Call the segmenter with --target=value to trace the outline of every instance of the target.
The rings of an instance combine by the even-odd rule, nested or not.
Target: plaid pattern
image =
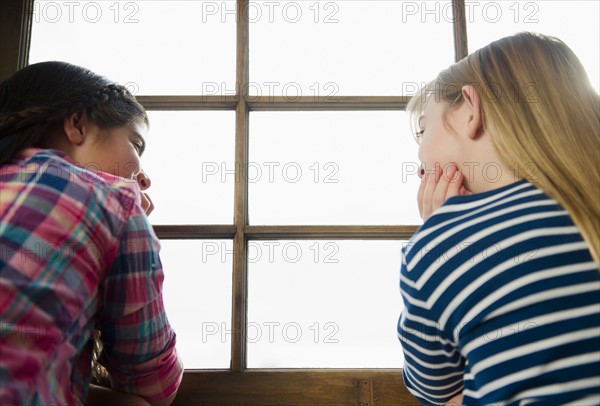
[[[85,403],[90,378],[93,329],[99,328],[104,346],[103,361],[110,371],[113,388],[141,395],[151,402],[166,398],[175,392],[181,380],[183,369],[175,350],[175,334],[167,321],[161,295],[163,272],[159,257],[159,242],[139,204],[140,192],[135,182],[75,166],[63,153],[52,150],[27,149],[11,163],[0,167],[0,404],[5,405],[73,405]]]

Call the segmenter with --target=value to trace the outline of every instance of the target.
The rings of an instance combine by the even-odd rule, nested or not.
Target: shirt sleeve
[[[150,402],[156,402],[167,398],[176,392],[182,378],[183,368],[175,350],[176,336],[168,321],[162,299],[162,284],[164,276],[159,256],[159,242],[139,205],[135,204],[132,214],[128,217],[127,224],[112,266],[108,271],[103,288],[103,305],[99,319],[99,326],[103,347],[102,362],[106,367],[110,375],[113,388],[142,396]]]
[[[403,379],[408,390],[424,404],[431,405],[443,405],[462,390],[463,385],[464,361],[459,352],[447,341],[443,337],[435,327],[423,323],[407,320],[406,309],[401,316],[399,327],[399,337],[401,341],[404,355]]]
[[[400,286],[404,303],[404,307],[398,323],[398,337],[401,342],[404,356],[403,379],[408,390],[424,404],[429,405],[443,405],[462,390],[465,367],[465,361],[452,338],[444,331],[440,329],[436,318],[427,304],[427,299],[414,284],[405,282],[410,280],[405,259],[405,252],[403,248],[403,262],[401,270],[402,277]]]

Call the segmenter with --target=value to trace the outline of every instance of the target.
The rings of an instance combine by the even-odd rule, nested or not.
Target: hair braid
[[[103,348],[103,346],[101,338],[101,334],[99,330],[94,330],[93,337],[92,360],[91,383],[97,385],[106,387],[110,387],[110,376],[107,371],[105,367],[101,364],[101,359]]]

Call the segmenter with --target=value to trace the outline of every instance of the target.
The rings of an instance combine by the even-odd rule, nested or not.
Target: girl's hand
[[[444,171],[438,164],[434,172],[426,172],[420,176],[422,180],[419,188],[417,197],[420,215],[424,221],[428,219],[432,213],[438,208],[450,197],[461,195],[472,194],[463,185],[464,178],[463,174],[459,171],[457,166],[453,164]]]
[[[89,406],[102,406],[111,405],[134,406],[151,406],[146,400],[139,396],[91,384],[89,387],[88,395],[86,404]]]
[[[445,406],[460,406],[462,405],[463,397],[462,392],[454,397],[448,402],[447,402]]]
[[[153,210],[154,210],[154,206],[149,196],[146,191],[151,185],[151,181],[150,179],[143,170],[139,170],[139,172],[133,176],[136,180],[139,186],[141,193],[141,205],[148,217]]]
[[[146,192],[141,192],[141,205],[148,217],[153,210],[154,210],[154,206],[149,196]]]

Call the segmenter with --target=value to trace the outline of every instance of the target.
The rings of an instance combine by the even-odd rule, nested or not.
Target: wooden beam
[[[245,226],[243,232],[246,240],[271,240],[283,239],[306,240],[318,239],[361,240],[400,240],[409,239],[418,229],[418,225],[400,226],[335,226],[321,225],[319,226]],[[177,239],[235,239],[238,228],[234,225],[153,225],[154,231],[160,239],[170,240]]]
[[[228,95],[217,96],[213,95],[204,95],[202,96],[137,96],[136,99],[148,110],[236,110],[238,103],[238,96]]]
[[[247,226],[245,232],[247,239],[258,240],[287,239],[336,239],[381,240],[405,240],[410,238],[416,231],[419,226],[412,226]]]
[[[186,371],[176,399],[172,406],[184,405],[221,406],[265,406],[269,405],[320,406],[386,406],[390,405],[415,406],[420,405],[404,386],[401,369],[356,369],[334,370],[312,369],[302,370],[284,369],[274,370],[248,370],[244,372],[216,371]]]
[[[343,111],[366,110],[405,110],[410,97],[408,96],[336,96],[330,98],[326,96],[317,97],[305,96],[293,98],[283,97],[261,96],[247,96],[246,99],[251,111],[292,111],[296,110],[309,111]]]
[[[407,104],[410,97],[406,96],[338,96],[334,98],[322,97],[316,98],[309,96],[294,98],[262,96],[246,96],[245,101],[251,111],[340,111],[373,110],[405,110]],[[135,97],[148,110],[235,110],[239,104],[238,96],[228,95],[170,96],[153,96],[148,95]]]
[[[236,232],[236,227],[233,225],[154,225],[153,227],[156,234],[160,239],[234,239]]]

